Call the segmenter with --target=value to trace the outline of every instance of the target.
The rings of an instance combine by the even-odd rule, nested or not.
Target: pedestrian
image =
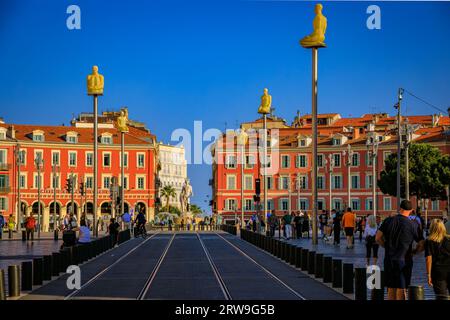
[[[332,210],[333,226],[334,239],[333,244],[336,245],[340,245],[341,227],[341,216],[340,212],[339,212],[334,209]]]
[[[362,217],[359,217],[357,221],[357,230],[359,233],[359,242],[361,243],[362,241],[364,229],[364,221]]]
[[[370,215],[367,219],[367,221],[366,225],[364,229],[364,235],[366,246],[366,254],[367,266],[371,265],[370,260],[371,260],[372,252],[373,254],[373,264],[376,265],[377,263],[379,246],[377,242],[376,244],[375,238],[378,228],[376,220],[376,218],[374,215]]]
[[[427,273],[428,284],[433,287],[434,293],[435,291],[436,300],[448,300],[450,296],[450,236],[446,231],[444,223],[438,219],[433,219],[431,222],[429,235],[425,242],[426,271]]]
[[[342,225],[344,229],[347,240],[347,249],[352,249],[353,247],[353,241],[354,233],[356,225],[356,217],[351,208],[349,207],[348,207],[342,218]]]
[[[402,200],[400,207],[400,212],[396,215],[385,219],[376,234],[376,242],[380,245],[385,248],[384,269],[386,277],[386,286],[388,289],[388,300],[406,300],[406,290],[410,284],[413,266],[413,255],[417,252],[422,251],[424,243],[423,236],[419,232],[418,224],[410,220],[409,216],[412,210],[412,203],[408,200]],[[418,242],[415,250],[411,249],[414,242]]]
[[[309,217],[307,213],[304,214],[304,219],[302,225],[303,229],[304,230],[302,231],[307,233],[307,237],[309,240],[310,234],[310,230],[309,223],[310,225],[309,221],[310,221]]]
[[[294,222],[296,233],[296,238],[299,239],[302,237],[302,218],[300,216],[300,211],[297,211],[296,216],[294,218]]]
[[[0,211],[0,239],[2,239],[4,224],[5,226],[5,220],[3,215]]]
[[[275,210],[272,210],[270,215],[268,218],[269,229],[269,233],[270,237],[274,237],[276,228],[278,227],[278,220],[275,213]]]
[[[27,241],[31,239],[32,242],[34,239],[34,233],[36,225],[36,220],[32,214],[31,212],[30,214],[25,220],[26,238]]]
[[[110,223],[107,230],[107,233],[109,233],[112,243],[113,248],[118,242],[119,230],[120,226],[115,220],[115,218],[111,218],[110,221]]]
[[[126,230],[131,229],[131,214],[130,216],[129,212],[125,212],[121,217],[122,223],[123,224],[122,229]]]
[[[253,214],[251,218],[252,220],[252,228],[253,232],[256,232],[257,226],[257,215],[255,214]]]
[[[292,236],[292,227],[291,222],[292,224],[292,218],[291,214],[288,213],[290,212],[285,212],[285,213],[282,219],[284,227],[285,234],[285,238],[288,240],[290,240]]]
[[[8,228],[9,238],[12,238],[13,234],[13,232],[15,229],[15,223],[14,218],[12,214],[10,214],[8,220]]]
[[[326,212],[327,211],[323,210],[322,211],[318,218],[319,222],[319,228],[321,232],[322,238],[325,238],[326,236],[325,231],[325,227],[327,223],[327,217]]]
[[[90,238],[90,230],[88,226],[87,225],[87,220],[85,219],[80,219],[80,224],[79,228],[74,229],[78,231],[79,231],[78,243],[81,244],[85,244],[90,243],[91,239]]]
[[[65,247],[70,247],[76,245],[77,240],[76,237],[77,223],[73,213],[70,213],[70,214],[66,216],[64,223],[63,236],[63,242],[61,246],[61,249]]]

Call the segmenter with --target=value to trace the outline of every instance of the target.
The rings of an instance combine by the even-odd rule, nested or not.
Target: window
[[[21,165],[25,165],[26,163],[26,151],[24,150],[20,150],[19,155],[19,162]]]
[[[289,168],[290,166],[290,156],[288,155],[282,155],[281,158],[281,167],[284,168]]]
[[[287,176],[280,176],[280,180],[279,187],[280,190],[288,190],[289,188],[289,177]]]
[[[244,208],[245,211],[249,211],[253,210],[253,203],[252,199],[245,199],[245,203]]]
[[[78,139],[77,140],[77,135],[74,133],[66,135],[66,142],[69,143],[77,143]]]
[[[43,142],[44,140],[44,135],[42,134],[33,134],[33,141],[38,142]]]
[[[331,178],[333,178],[333,189],[341,189],[342,187],[342,177],[339,175],[335,175]]]
[[[373,178],[371,174],[367,174],[366,177],[366,186],[367,190],[368,188],[372,188]]]
[[[325,189],[325,177],[323,176],[318,176],[317,179],[317,188],[320,189]]]
[[[246,163],[245,166],[248,169],[250,169],[254,167],[255,163],[255,157],[252,155],[246,155],[245,158]]]
[[[35,156],[34,160],[40,159],[43,160],[43,152],[39,150],[40,151],[35,150]]]
[[[52,165],[57,166],[61,165],[60,164],[60,153],[57,151],[52,151]]]
[[[388,211],[392,210],[391,203],[391,198],[387,197],[385,197],[384,196],[383,201],[384,210]]]
[[[58,189],[59,187],[59,180],[60,182],[59,176],[55,175],[52,174],[52,188],[54,189]]]
[[[383,154],[383,161],[384,161],[390,156],[391,152],[392,151],[384,151]]]
[[[36,173],[34,175],[34,188],[37,189],[41,188],[42,186],[42,176],[41,176]]]
[[[125,176],[123,180],[123,186],[124,190],[127,190],[128,188],[128,177]]]
[[[360,203],[359,199],[351,199],[351,206],[352,210],[360,210]]]
[[[309,206],[308,199],[304,198],[300,198],[299,200],[299,204],[300,210],[304,211],[309,209]]]
[[[20,175],[19,184],[20,188],[22,189],[26,188],[26,174],[22,174]]]
[[[268,176],[266,177],[267,185],[267,189],[269,190],[273,189],[273,177]]]
[[[112,137],[110,136],[102,136],[101,139],[101,143],[104,144],[112,144]]]
[[[146,154],[141,153],[137,154],[137,163],[138,161],[137,166],[140,168],[144,168],[145,164],[145,155]]]
[[[334,154],[333,153],[334,167],[340,167],[341,165],[341,155],[339,154]]]
[[[107,176],[104,176],[103,179],[103,188],[105,189],[109,189],[111,184],[111,177]]]
[[[351,187],[352,189],[356,189],[360,188],[360,179],[359,175],[352,175],[351,178]]]
[[[272,199],[268,199],[267,204],[267,210],[269,211],[274,209],[273,201]]]
[[[372,152],[366,152],[366,166],[372,166],[373,160]]]
[[[109,153],[103,153],[103,166],[106,167],[110,167],[111,165],[111,154]]]
[[[93,153],[89,152],[87,152],[86,155],[86,166],[93,166]]]
[[[289,210],[289,206],[288,199],[284,198],[282,199],[280,199],[280,203],[279,210],[285,211]]]
[[[4,131],[0,131],[0,140],[5,140],[6,138],[6,133]]]
[[[0,150],[0,164],[6,164],[7,162],[6,150]]]
[[[234,199],[228,199],[226,200],[225,209],[229,211],[234,210],[237,208],[236,204],[236,200]]]
[[[137,180],[137,189],[143,190],[144,188],[145,190],[145,178],[143,177],[138,177]]]
[[[236,177],[233,175],[227,175],[227,190],[235,190],[236,188]]]
[[[356,153],[356,152],[352,154],[351,166],[356,167],[360,166],[359,165],[359,153]]]
[[[253,176],[251,175],[245,175],[244,180],[244,189],[247,190],[252,190],[253,188],[252,183],[253,185]]]
[[[299,141],[299,145],[300,147],[304,147],[308,144],[306,144],[306,139],[300,139]]]
[[[231,169],[236,168],[237,160],[237,159],[235,155],[227,155],[226,158],[226,168]]]
[[[333,207],[331,208],[337,210],[341,210],[342,206],[342,200],[340,199],[333,199],[332,204]]]
[[[324,158],[322,154],[319,154],[317,157],[317,166],[319,167],[323,167],[323,158]]]
[[[324,210],[326,209],[325,205],[325,201],[322,199],[318,199],[317,202],[317,206],[318,210]]]
[[[93,187],[93,177],[91,176],[87,176],[86,179],[85,184],[85,188],[88,189],[92,189]]]
[[[297,155],[296,167],[299,168],[306,168],[307,166],[307,156],[305,155]]]
[[[4,197],[0,197],[0,210],[5,211],[9,210],[8,209],[8,198]]]
[[[341,138],[333,138],[332,140],[332,144],[335,146],[341,145]]]
[[[265,162],[263,157],[262,160],[262,167],[264,167],[264,166],[268,168],[271,168],[271,159],[272,159],[271,155],[267,155],[266,161]]]
[[[368,198],[367,198],[365,202],[365,206],[366,210],[373,210],[373,202],[372,200],[374,199]]]
[[[124,153],[123,157],[124,161],[123,160],[124,164],[124,167],[128,167],[128,153]],[[122,155],[120,152],[120,157],[119,161],[121,167],[122,165]]]
[[[439,209],[439,200],[434,200],[431,202],[432,206],[431,210],[434,211],[438,211]]]
[[[77,162],[77,156],[76,152],[69,152],[69,166],[73,166],[72,167],[76,166]]]
[[[0,188],[8,188],[9,186],[9,177],[6,175],[0,175]]]
[[[300,175],[299,177],[300,189],[308,189],[308,177],[305,175]]]

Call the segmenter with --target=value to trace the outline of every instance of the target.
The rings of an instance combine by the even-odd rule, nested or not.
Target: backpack
[[[129,214],[127,213],[126,213],[122,215],[122,218],[123,222],[128,223],[130,222],[131,218]]]
[[[0,215],[0,228],[4,228],[3,227],[5,223],[5,221],[3,215]]]

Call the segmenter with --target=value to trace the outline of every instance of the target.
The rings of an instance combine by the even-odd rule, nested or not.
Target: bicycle
[[[145,228],[145,225],[143,224],[142,223],[139,227],[138,232],[138,236],[142,236],[143,239],[146,239],[147,237],[147,232]]]

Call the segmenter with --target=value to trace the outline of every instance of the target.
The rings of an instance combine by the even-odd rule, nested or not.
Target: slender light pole
[[[104,77],[98,73],[98,67],[93,65],[92,70],[92,74],[87,76],[87,87],[88,95],[93,96],[94,130],[93,129],[94,150],[93,163],[94,167],[93,186],[93,213],[94,219],[93,228],[95,237],[98,237],[97,214],[98,188],[98,96],[103,95],[104,83]]]
[[[297,172],[297,180],[296,178],[297,182],[297,210],[299,211],[301,210],[300,201],[300,176]]]
[[[125,155],[125,132],[121,132],[121,181],[120,183],[121,187],[120,191],[121,205],[120,214],[123,215],[124,213],[124,196],[125,188],[124,183],[125,185],[124,169],[125,163],[124,165]]]
[[[21,166],[21,160],[22,162],[20,151],[20,144],[17,144],[15,151],[15,157],[17,168],[17,217],[16,230],[19,231],[21,225],[21,221],[23,221],[23,217],[21,207],[21,189],[20,182],[21,170],[20,172]]]
[[[332,207],[332,183],[333,171],[334,163],[333,154],[329,154],[329,160],[325,159],[325,163],[327,164],[328,162],[329,166],[328,172],[329,174],[329,209],[331,213]]]
[[[405,196],[406,200],[410,200],[409,181],[409,147],[411,140],[411,129],[407,118],[405,121],[405,131],[406,135],[405,148]]]
[[[267,114],[263,114],[263,120],[264,140],[264,144],[263,148],[264,152],[264,165],[263,169],[264,181],[264,202],[262,220],[266,223],[267,202],[268,204],[267,193],[268,190],[267,185],[267,167],[268,163],[267,146],[268,135],[267,134]],[[266,228],[267,224],[265,223]]]
[[[347,146],[347,151],[344,150],[343,152],[344,156],[347,155],[347,159],[346,163],[347,167],[347,207],[351,207],[351,167],[352,163],[353,151],[351,150],[351,146],[349,143]]]
[[[244,183],[245,181],[244,176],[245,154],[245,146],[247,142],[248,138],[248,134],[246,133],[244,129],[240,129],[240,131],[237,137],[237,144],[240,149],[241,167],[241,195],[240,193],[241,199],[241,229],[244,224]]]
[[[377,158],[379,141],[378,141],[373,126],[373,128],[370,132],[370,136],[367,140],[367,150],[368,154],[371,147],[371,151],[369,159],[371,159],[372,169],[372,206],[373,214],[376,218],[377,212],[377,198],[376,194],[377,180],[377,172],[376,170],[378,161]]]
[[[38,190],[38,237],[40,240],[41,220],[41,200],[40,202],[41,196],[41,184],[42,186],[41,179],[41,171],[44,161],[42,158],[41,153],[38,153],[36,158],[35,161],[36,166],[38,173],[38,186],[37,184]]]
[[[401,201],[401,177],[400,173],[401,165],[401,146],[402,142],[401,131],[401,102],[404,89],[400,88],[399,87],[398,94],[398,101],[395,107],[397,108],[397,135],[398,139],[397,144],[397,179],[396,184],[397,192],[397,210],[399,210]]]
[[[53,162],[52,167],[53,179],[52,184],[53,182],[53,195],[54,199],[53,204],[53,231],[56,231],[56,198],[57,200],[56,194],[57,196],[56,187],[56,182],[59,176],[58,177],[59,168],[56,163],[57,162]]]

